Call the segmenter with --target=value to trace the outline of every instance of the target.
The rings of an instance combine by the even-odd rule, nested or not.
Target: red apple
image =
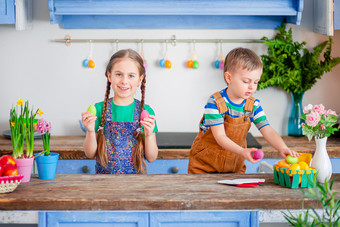
[[[16,164],[14,158],[10,155],[2,155],[4,156],[0,157],[0,163],[4,166],[7,164],[15,165],[16,167]]]
[[[4,170],[4,166],[0,163],[0,178],[3,174]]]
[[[16,165],[9,164],[5,164],[7,165],[4,165],[4,171],[3,175],[6,176],[16,176],[18,175],[18,171]]]

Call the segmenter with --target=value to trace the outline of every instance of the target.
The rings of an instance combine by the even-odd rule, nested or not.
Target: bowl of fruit
[[[18,186],[20,184],[23,177],[22,175],[18,175],[17,166],[13,158],[7,158],[11,155],[5,155],[0,158],[0,193],[8,193],[14,191]]]
[[[312,154],[306,153],[300,153],[300,157],[293,157],[288,154],[285,160],[280,160],[277,164],[273,165],[274,175],[274,180],[275,184],[278,184],[284,187],[293,188],[306,188],[313,187],[313,183],[315,179],[316,169],[310,167],[311,157],[312,159]]]

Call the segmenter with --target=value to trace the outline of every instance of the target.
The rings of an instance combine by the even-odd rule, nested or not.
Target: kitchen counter
[[[248,174],[244,175],[230,174],[188,175],[82,175],[58,175],[52,180],[43,180],[33,177],[29,183],[21,183],[14,192],[0,195],[0,210],[85,210],[89,211],[98,210],[246,210],[269,209],[301,209],[304,200],[304,207],[312,206],[316,208],[320,208],[318,201],[308,198],[304,198],[300,190],[287,188],[274,184],[273,174]],[[218,184],[217,180],[232,179],[237,178],[265,178],[265,182],[258,187],[252,188],[245,188]],[[333,177],[337,177],[333,187],[334,191],[340,191],[340,174],[333,174]]]
[[[58,152],[60,155],[60,159],[87,159],[84,153],[83,148],[84,136],[51,136],[51,152]],[[307,137],[291,137],[287,136],[283,138],[288,147],[298,152],[311,153],[313,154],[315,150],[315,140],[308,141]],[[189,155],[190,148],[172,148],[170,149],[164,148],[159,150],[158,159],[187,159]],[[327,150],[330,158],[340,158],[340,138],[329,138],[327,142]],[[262,149],[264,152],[264,158],[281,158],[278,152],[273,148],[265,141],[263,137],[255,137],[258,142],[262,145]],[[12,149],[11,140],[4,137],[5,136],[0,136],[0,155],[7,154],[12,154]],[[36,139],[34,146],[34,151],[38,152],[42,150],[42,139]]]

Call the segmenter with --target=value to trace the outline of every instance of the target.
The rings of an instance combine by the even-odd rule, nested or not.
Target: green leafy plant
[[[336,199],[337,192],[333,192],[332,190],[335,179],[330,182],[326,178],[324,184],[320,184],[315,178],[312,187],[307,190],[301,190],[304,196],[313,199],[318,200],[323,208],[320,214],[314,207],[309,208],[304,212],[294,215],[288,209],[288,213],[283,213],[284,217],[289,223],[290,225],[300,227],[310,226],[329,227],[340,227],[340,215],[339,211],[340,205],[340,197]]]
[[[331,58],[332,40],[329,36],[329,40],[321,43],[315,47],[310,52],[306,47],[305,49],[306,42],[297,42],[293,41],[291,27],[287,32],[285,20],[281,25],[277,29],[278,32],[272,40],[263,36],[264,44],[268,47],[267,54],[261,56],[263,63],[263,73],[258,88],[263,89],[272,86],[278,87],[288,92],[304,92],[312,88],[315,83],[322,77],[325,72],[330,72],[336,65],[340,63],[340,57]],[[323,55],[323,60],[318,60],[326,46],[326,49]]]

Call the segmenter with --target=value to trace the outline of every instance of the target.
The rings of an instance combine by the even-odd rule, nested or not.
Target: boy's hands
[[[87,130],[87,132],[94,132],[95,130],[95,122],[97,118],[97,116],[93,116],[93,114],[89,112],[84,112],[81,114],[82,118],[82,122],[85,127]]]
[[[253,157],[253,153],[257,150],[259,149],[255,148],[246,148],[245,148],[243,153],[242,151],[242,156],[247,160],[252,163],[255,163],[261,160],[262,159],[254,159]]]
[[[287,147],[285,148],[284,148],[280,150],[279,151],[281,155],[285,160],[287,155],[291,155],[293,157],[297,157],[301,155],[295,151],[292,150]]]
[[[154,115],[150,115],[149,118],[146,118],[142,121],[140,121],[141,125],[144,126],[144,133],[145,137],[147,137],[153,134],[153,129],[154,131],[156,117]]]

